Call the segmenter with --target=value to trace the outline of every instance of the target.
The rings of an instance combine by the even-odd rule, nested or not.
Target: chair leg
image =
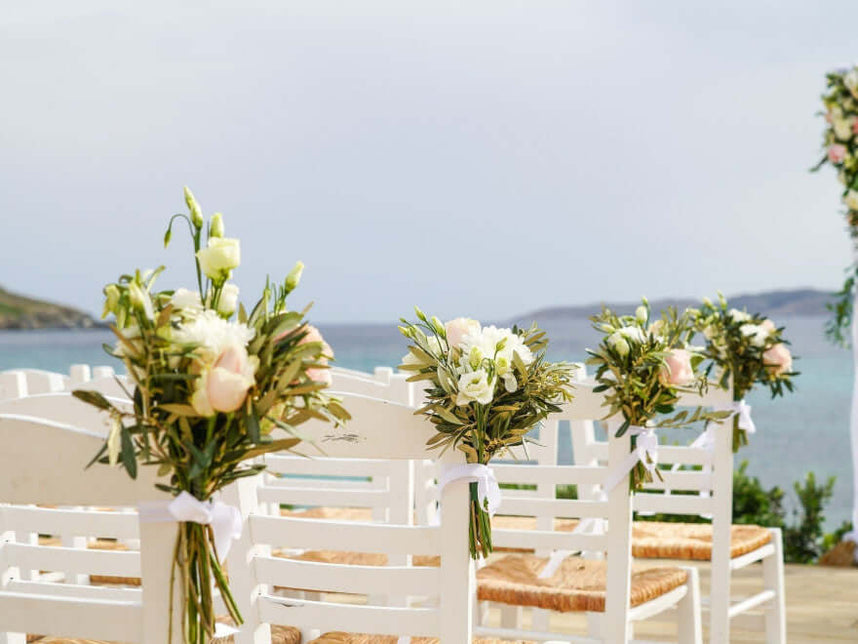
[[[772,538],[771,542],[775,549],[774,553],[762,561],[764,588],[775,592],[775,596],[765,611],[765,628],[767,644],[786,644],[786,619],[783,551],[781,530],[777,528],[771,528]]]
[[[678,643],[683,644],[702,644],[702,630],[701,607],[698,570],[692,567],[686,568],[688,574],[687,585],[687,592],[677,605],[678,613]]]

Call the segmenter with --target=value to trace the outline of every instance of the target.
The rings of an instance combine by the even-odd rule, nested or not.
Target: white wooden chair
[[[120,383],[124,384],[130,393],[133,388],[126,376],[116,374],[111,366],[96,366],[91,368],[89,365],[77,364],[71,366],[69,375],[44,370],[32,369],[17,369],[0,372],[0,401],[18,397],[83,389],[95,390],[112,397],[128,397]]]
[[[697,445],[663,446],[659,448],[659,462],[673,466],[668,470],[662,469],[663,482],[656,481],[646,488],[653,493],[637,493],[634,499],[634,508],[642,514],[696,515],[712,519],[712,524],[690,524],[635,522],[632,543],[635,558],[711,560],[711,585],[709,598],[703,600],[709,609],[710,641],[716,643],[729,642],[731,625],[752,630],[764,630],[768,644],[786,644],[785,594],[782,541],[780,529],[754,526],[732,526],[732,495],[734,456],[732,449],[732,418],[722,424],[710,424],[710,439]],[[592,465],[608,457],[608,443],[597,439],[593,422],[571,422],[573,451],[576,464]],[[731,598],[730,583],[731,572],[760,561],[764,589],[753,596],[742,598]],[[680,406],[689,407],[703,406],[720,409],[730,407],[732,393],[713,386],[702,396],[688,395],[682,397]],[[592,487],[579,488],[579,499],[598,499],[598,490]],[[548,442],[556,442],[557,429],[554,425],[547,434]]]
[[[551,631],[542,611],[585,612],[591,617],[587,641],[622,642],[631,641],[634,623],[676,608],[679,642],[702,642],[698,576],[695,568],[667,567],[641,572],[633,572],[631,564],[631,530],[632,498],[627,474],[601,499],[556,499],[556,487],[561,484],[600,488],[629,455],[631,439],[627,436],[609,439],[607,464],[559,465],[502,464],[492,467],[500,483],[535,485],[537,494],[504,496],[500,511],[521,522],[496,522],[493,531],[494,546],[499,549],[518,549],[525,552],[492,561],[477,573],[479,599],[516,607],[527,606],[537,609],[532,629],[522,629],[517,612],[503,611],[501,627],[478,626],[478,634],[546,641],[558,639],[569,641],[569,635]],[[598,418],[604,414],[603,398],[584,383],[577,383],[574,398],[555,419],[577,422]],[[577,527],[585,520],[607,520],[607,531],[567,528],[570,519],[578,519]],[[581,557],[568,557],[579,552]]]
[[[117,468],[98,466],[85,472],[84,467],[103,442],[103,435],[51,421],[24,416],[0,414],[0,471],[0,536],[0,643],[24,644],[25,633],[161,644],[168,639],[169,608],[168,600],[175,526],[168,524],[145,524],[138,527],[136,515],[47,508],[42,506],[136,506],[139,502],[169,498],[155,488],[155,468],[143,468],[135,481]],[[63,533],[90,534],[96,522],[100,537],[141,538],[141,553],[79,549],[18,542],[16,532],[52,534]],[[143,577],[142,589],[91,586],[74,583],[59,583],[46,575],[27,575],[27,571],[70,571],[87,575],[130,576]],[[178,620],[174,620],[174,641],[179,641]]]
[[[66,392],[33,395],[0,400],[0,413],[5,414],[21,415],[83,428],[104,438],[110,429],[107,416],[92,406],[81,401]],[[60,523],[51,534],[59,538],[63,547],[85,549],[91,546],[103,546],[104,542],[99,542],[98,537],[111,536],[110,533],[98,534],[99,524],[98,518],[105,512],[95,513],[97,509],[78,506],[56,508],[72,511],[88,511],[91,519],[90,527],[93,531],[76,533],[63,530],[64,526]],[[40,576],[37,571],[25,571],[21,573],[31,577],[72,580],[79,584],[88,584],[89,580],[87,575],[66,570],[52,572]],[[15,538],[21,543],[38,544],[38,532],[26,532],[18,529]],[[139,550],[139,540],[136,534],[132,537],[121,537],[119,542],[133,550]],[[127,399],[108,398],[115,404],[120,405],[128,404]],[[121,508],[118,512],[133,512],[131,508]]]
[[[230,491],[246,519],[245,533],[231,549],[228,562],[232,583],[247,623],[235,640],[238,644],[267,642],[270,624],[286,623],[303,628],[309,634],[316,630],[332,630],[383,635],[440,637],[443,644],[464,644],[471,641],[473,589],[473,567],[468,554],[468,483],[454,480],[442,493],[441,526],[416,526],[270,516],[263,506],[282,493],[263,476],[240,480]],[[302,427],[302,432],[343,465],[353,459],[421,459],[426,453],[426,441],[434,432],[433,426],[404,405],[355,395],[342,396],[353,420],[339,430],[312,421]],[[373,553],[406,561],[385,565],[351,565],[275,557],[270,552],[281,547]],[[277,586],[303,589],[319,593],[396,596],[405,599],[396,606],[334,602],[326,595],[316,600],[288,598],[274,593]],[[439,556],[440,567],[413,566],[408,559],[413,556]],[[413,606],[406,600],[413,595],[438,597],[436,604]],[[280,467],[281,457],[270,456],[265,459],[274,468]],[[450,459],[462,458],[450,453]]]

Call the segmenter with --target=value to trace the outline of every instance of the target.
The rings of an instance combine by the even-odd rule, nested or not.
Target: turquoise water
[[[823,318],[797,318],[777,320],[787,327],[787,335],[792,340],[794,353],[800,357],[795,366],[801,373],[797,380],[798,391],[785,399],[771,400],[763,392],[750,396],[758,431],[751,439],[751,445],[741,451],[738,459],[749,459],[749,472],[759,477],[765,485],[778,485],[787,490],[808,471],[815,471],[818,477],[837,476],[834,498],[827,513],[827,526],[832,527],[850,516],[851,509],[851,463],[848,425],[852,382],[851,353],[828,345],[822,336]],[[25,367],[67,372],[71,363],[114,364],[114,360],[103,353],[102,343],[112,341],[112,333],[102,330],[82,331],[0,331],[0,370]],[[336,352],[338,366],[368,371],[379,365],[395,366],[407,347],[394,325],[369,325],[322,325],[322,331]],[[550,354],[553,359],[582,360],[585,348],[594,344],[595,336],[586,321],[560,322],[546,320],[542,323],[552,339]]]

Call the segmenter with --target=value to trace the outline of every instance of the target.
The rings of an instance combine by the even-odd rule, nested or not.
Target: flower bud
[[[705,297],[701,300],[703,304],[708,307],[712,307],[713,303],[712,301],[709,297]]]
[[[104,309],[102,315],[102,319],[106,318],[109,313],[116,313],[116,312],[120,297],[120,292],[116,284],[109,284],[104,289],[105,300]]]
[[[297,288],[300,281],[304,267],[304,264],[300,261],[298,261],[285,278],[284,288],[286,296]]]
[[[130,282],[128,288],[130,302],[133,308],[141,311],[145,314],[147,318],[152,319],[154,315],[152,304],[149,295],[135,282]]]
[[[635,315],[637,321],[642,324],[645,324],[648,318],[648,311],[646,306],[641,305],[636,308]]]
[[[201,209],[193,194],[186,185],[184,188],[184,195],[187,206],[190,212],[190,216],[192,223],[196,229],[201,229],[203,226],[203,218]]]
[[[214,237],[218,238],[222,238],[224,235],[224,230],[223,217],[221,213],[215,213],[212,217],[210,222],[209,235],[210,238]]]

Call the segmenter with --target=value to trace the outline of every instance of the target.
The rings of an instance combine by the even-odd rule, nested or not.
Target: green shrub
[[[816,561],[823,551],[823,536],[824,508],[833,495],[833,489],[836,477],[830,476],[825,483],[817,485],[814,473],[808,472],[803,483],[799,482],[794,483],[794,490],[801,507],[793,511],[796,521],[784,528],[784,548],[786,561],[798,563],[811,563]]]

